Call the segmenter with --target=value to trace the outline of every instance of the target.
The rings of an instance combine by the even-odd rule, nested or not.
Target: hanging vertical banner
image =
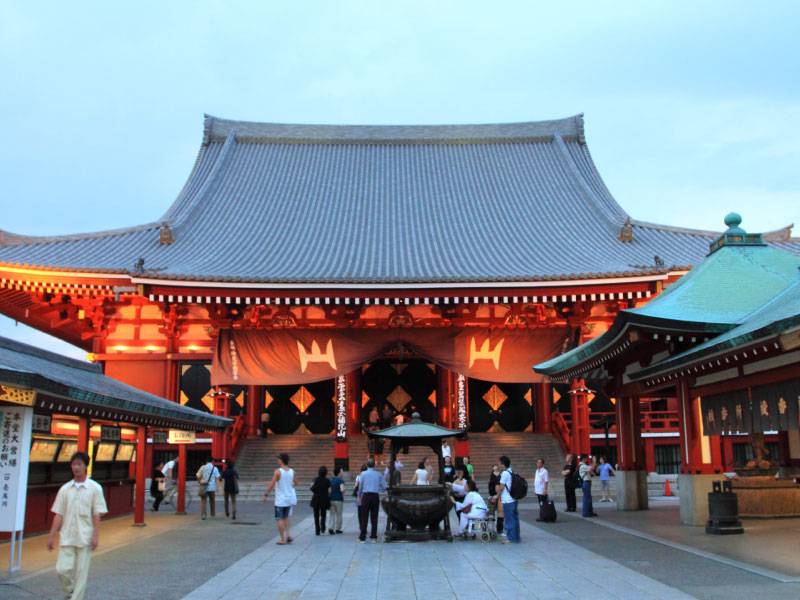
[[[456,380],[457,386],[456,392],[457,408],[457,428],[461,430],[466,430],[468,426],[467,415],[467,383],[466,376],[460,373],[459,373]]]
[[[29,463],[32,433],[33,407],[19,406],[0,406],[0,532],[20,531],[24,529]]]
[[[336,436],[339,441],[344,441],[347,436],[347,384],[345,375],[336,376]]]

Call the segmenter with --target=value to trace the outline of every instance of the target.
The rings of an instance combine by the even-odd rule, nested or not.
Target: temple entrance
[[[470,424],[471,431],[477,432],[498,431],[506,431],[510,432],[532,430],[533,420],[533,392],[531,384],[519,383],[499,383],[469,378],[468,389]]]
[[[266,386],[264,405],[264,410],[269,416],[269,426],[272,433],[277,434],[309,433],[314,434],[332,434],[334,427],[334,379],[329,379],[302,385]]]
[[[424,422],[437,422],[436,401],[436,366],[422,359],[384,359],[374,361],[364,367],[362,382],[362,423],[366,429],[375,424],[369,422],[376,417],[373,409],[377,409],[378,425],[383,426],[398,414],[410,419],[412,413],[418,412]]]

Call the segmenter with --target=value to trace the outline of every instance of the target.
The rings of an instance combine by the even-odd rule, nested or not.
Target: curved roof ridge
[[[27,245],[44,244],[58,242],[68,242],[130,234],[153,229],[158,229],[162,225],[163,221],[154,221],[149,223],[139,225],[100,231],[71,234],[51,235],[42,236],[18,234],[4,230],[0,230],[0,246]]]
[[[478,124],[422,125],[345,125],[277,123],[229,120],[208,115],[204,115],[204,144],[225,139],[231,132],[235,132],[238,139],[279,143],[478,143],[491,143],[521,141],[536,139],[546,140],[556,135],[584,142],[583,113],[564,118],[542,121]]]
[[[631,219],[631,224],[635,226],[649,228],[658,230],[697,236],[704,237],[716,238],[722,235],[724,231],[717,231],[689,228],[678,226],[649,222],[636,219]],[[761,233],[763,239],[768,242],[785,242],[800,243],[800,237],[792,237],[791,233],[794,227],[793,223],[781,228]]]
[[[218,175],[223,168],[228,157],[231,153],[231,148],[236,144],[236,130],[231,130],[226,138],[222,148],[200,186],[195,193],[191,195],[182,211],[177,211],[173,212],[172,208],[167,212],[173,214],[174,219],[172,221],[176,227],[178,227],[188,222],[195,213],[201,208],[203,199],[212,189],[214,185],[218,183]]]
[[[575,178],[578,184],[585,195],[587,200],[586,205],[589,209],[595,212],[605,220],[609,227],[609,232],[615,234],[614,228],[619,227],[620,223],[617,219],[620,217],[619,212],[623,215],[627,216],[625,212],[613,197],[603,198],[593,190],[580,168],[572,156],[567,148],[563,138],[559,135],[555,135],[553,141],[558,148],[561,156],[568,168]]]
[[[191,204],[192,198],[196,193],[194,186],[198,180],[204,181],[211,169],[206,167],[205,163],[210,161],[212,169],[214,164],[218,160],[219,154],[209,157],[208,147],[206,143],[202,143],[196,154],[192,168],[181,189],[178,194],[161,217],[161,221],[165,221],[171,223],[179,219],[181,211]]]
[[[690,235],[696,235],[702,237],[716,238],[722,235],[723,231],[716,231],[690,228],[649,222],[636,219],[631,219],[631,226],[640,227],[685,234]]]

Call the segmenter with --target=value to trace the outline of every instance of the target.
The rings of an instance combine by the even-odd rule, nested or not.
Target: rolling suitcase
[[[549,500],[540,505],[540,520],[544,522],[556,522],[557,517],[556,509],[553,500]]]

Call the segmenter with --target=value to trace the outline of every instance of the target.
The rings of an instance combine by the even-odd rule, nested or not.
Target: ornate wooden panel
[[[530,384],[506,383],[498,383],[469,378],[468,382],[469,390],[469,413],[470,429],[477,432],[494,431],[523,431],[531,428],[533,416],[532,403],[533,393]]]

